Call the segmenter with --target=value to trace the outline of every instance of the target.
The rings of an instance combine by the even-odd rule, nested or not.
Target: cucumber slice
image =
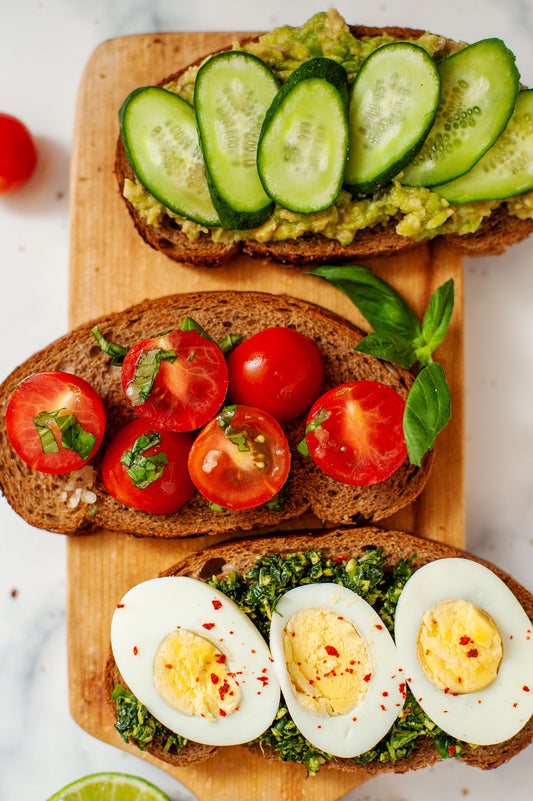
[[[406,41],[381,46],[365,60],[351,87],[349,112],[350,140],[344,182],[347,189],[356,197],[371,194],[392,179],[419,151],[434,121],[439,104],[441,81],[437,67],[425,50]]]
[[[134,90],[126,99],[119,111],[120,132],[127,157],[139,180],[153,196],[171,210],[180,215],[203,225],[218,226],[220,221],[212,202],[207,183],[203,158],[199,141],[194,110],[192,106],[176,94],[155,85]]]
[[[528,191],[533,190],[533,89],[519,93],[513,114],[504,132],[493,145],[469,172],[449,183],[434,187],[433,190],[450,202],[461,203],[476,201],[505,199]]]
[[[240,51],[229,51],[210,57],[199,70],[195,82],[194,103],[211,196],[224,228],[232,229],[254,228],[262,224],[270,215],[274,203],[264,190],[257,171],[256,157],[258,140],[265,115],[279,89],[278,80],[268,66],[254,56]]]
[[[264,187],[269,196],[286,209],[297,212],[308,213],[320,211],[332,205],[341,189],[348,147],[348,131],[347,110],[348,94],[346,73],[343,67],[329,58],[319,57],[305,62],[291,74],[276,96],[266,115],[259,142],[257,156],[258,170]]]
[[[402,183],[417,186],[433,186],[453,180],[468,171],[492,145],[503,131],[513,111],[519,88],[519,75],[513,55],[501,40],[493,38],[482,40],[445,59],[439,66],[442,83],[441,101],[434,125],[420,152],[403,172]]]

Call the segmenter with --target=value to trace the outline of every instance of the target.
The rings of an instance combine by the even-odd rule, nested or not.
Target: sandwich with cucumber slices
[[[238,252],[295,264],[333,259],[338,261],[390,253],[439,237],[466,255],[495,254],[528,236],[533,229],[533,91],[523,87],[513,54],[499,38],[489,38],[467,45],[416,29],[350,27],[335,10],[318,13],[300,27],[286,26],[206,57],[175,74],[129,93],[119,111],[120,132],[116,156],[116,172],[121,192],[136,227],[147,243],[178,262],[215,266]]]

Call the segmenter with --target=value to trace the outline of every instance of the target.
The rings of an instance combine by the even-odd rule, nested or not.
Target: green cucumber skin
[[[424,49],[417,45],[405,42],[396,42],[380,47],[365,60],[352,85],[350,93],[350,107],[360,81],[365,79],[367,71],[373,68],[377,59],[382,60],[385,50],[387,55],[391,54],[393,50],[397,53],[408,48],[414,54],[421,58],[428,69],[428,73],[434,81],[435,98],[432,107],[428,106],[424,119],[423,125],[411,147],[399,152],[394,162],[377,171],[372,178],[365,181],[356,181],[350,171],[350,149],[344,179],[344,186],[354,197],[359,198],[370,195],[391,181],[419,152],[436,118],[441,92],[441,81],[439,72],[434,62]]]
[[[258,152],[258,164],[259,174],[267,194],[268,190],[262,175],[262,163],[263,159],[262,144],[273,120],[289,94],[302,80],[317,78],[325,80],[334,87],[339,94],[346,132],[344,151],[344,162],[346,161],[348,146],[348,105],[349,99],[348,84],[346,72],[342,66],[331,59],[324,57],[316,57],[305,62],[290,74],[289,78],[281,87],[265,117],[259,139]],[[342,188],[343,174],[342,170],[335,194],[335,198]],[[291,209],[289,203],[280,204],[289,210],[297,212],[301,210],[296,208]],[[319,211],[329,207],[334,201],[334,197],[330,204],[318,209],[312,209],[312,211]],[[274,201],[279,202],[276,197],[272,197]]]
[[[223,227],[229,230],[244,230],[256,228],[263,224],[271,215],[274,205],[273,200],[266,195],[263,205],[253,209],[242,210],[234,208],[224,196],[223,189],[210,167],[206,144],[206,133],[198,109],[198,98],[204,74],[217,61],[235,59],[236,55],[243,57],[250,63],[257,63],[265,73],[269,74],[274,85],[279,89],[280,84],[273,72],[265,63],[255,56],[241,51],[227,51],[213,56],[200,67],[195,82],[195,105],[199,134],[206,167],[206,175],[213,204],[218,214]]]
[[[451,203],[465,203],[490,200],[503,200],[533,190],[533,88],[519,93],[513,114],[503,134],[472,169],[454,181],[433,188],[433,190]],[[529,149],[519,155],[521,162],[517,165],[509,155],[509,151],[505,144],[505,140],[515,135],[515,120],[518,115],[524,115],[529,126]],[[479,180],[490,168],[490,161],[498,157],[500,145],[502,149],[502,155],[510,174],[506,177],[499,173],[492,175],[492,183],[487,181],[483,190],[483,182]],[[516,159],[516,143],[513,147]]]
[[[128,133],[127,116],[131,102],[144,92],[154,90],[168,94],[182,103],[194,112],[192,106],[176,94],[157,86],[148,85],[136,88],[124,100],[118,112],[119,124],[119,131],[125,153],[129,163],[138,179],[159,202],[176,213],[201,225],[206,225],[210,227],[220,227],[221,223],[215,208],[212,209],[216,216],[208,217],[187,213],[177,204],[172,203],[166,198],[152,185],[148,186],[143,179],[143,171],[139,168],[135,154],[130,144]]]
[[[501,99],[498,108],[500,115],[498,126],[493,125],[490,133],[483,133],[486,137],[484,142],[475,153],[471,152],[466,159],[459,146],[452,157],[445,156],[433,173],[422,165],[410,164],[404,169],[401,182],[406,185],[431,187],[451,181],[470,170],[474,165],[494,143],[509,121],[518,95],[520,75],[516,66],[514,55],[499,38],[481,40],[448,57],[438,65],[443,81],[441,102],[433,130],[431,129],[421,152],[424,153],[424,147],[434,147],[434,135],[443,139],[449,135],[441,118],[450,94],[447,90],[446,75],[455,71],[458,76],[466,71],[459,65],[472,54],[478,55],[484,49],[491,55],[490,50],[498,51],[502,61],[505,61],[505,69],[502,73],[495,89],[500,88],[506,83],[505,100]],[[448,160],[448,166],[444,170],[442,164]],[[490,118],[495,119],[493,113]]]

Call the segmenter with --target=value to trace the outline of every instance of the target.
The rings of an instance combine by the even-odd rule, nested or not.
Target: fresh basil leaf
[[[223,354],[226,355],[243,340],[243,335],[229,333],[221,339],[217,343]]]
[[[162,451],[147,457],[144,452],[160,444],[161,440],[161,436],[158,432],[152,431],[147,431],[140,437],[136,439],[131,450],[126,450],[123,454],[120,460],[121,464],[127,468],[126,472],[131,479],[133,484],[140,489],[145,489],[162,475],[164,467],[169,463],[165,453]]]
[[[354,351],[364,353],[391,362],[396,365],[409,369],[417,360],[417,355],[414,348],[409,341],[399,335],[380,333],[371,333],[365,337],[354,349]]]
[[[305,457],[310,457],[310,454],[306,439],[307,434],[319,427],[329,416],[329,413],[323,405],[316,413],[307,425],[305,431],[305,436],[297,446],[297,451]]]
[[[43,454],[59,452],[59,446],[51,429],[53,418],[54,420],[59,412],[55,412],[49,413],[45,411],[41,411],[38,415],[32,418],[41,442],[41,446]]]
[[[177,355],[173,349],[165,350],[159,348],[155,348],[145,351],[143,351],[136,365],[134,377],[127,387],[126,395],[134,407],[140,405],[146,401],[151,391],[162,361],[174,362],[177,358]]]
[[[218,426],[221,428],[225,428],[226,426],[230,425],[233,419],[236,409],[236,405],[231,405],[223,408],[221,412],[216,416]]]
[[[61,409],[52,412],[42,411],[36,416],[32,418],[40,438],[43,453],[49,453],[58,452],[60,448],[52,430],[54,425],[57,426],[61,440],[61,447],[75,452],[83,461],[87,461],[94,447],[96,440],[96,435],[92,434],[84,429],[74,414],[70,413],[62,414],[65,410]]]
[[[443,340],[450,322],[454,307],[454,279],[450,279],[433,293],[430,303],[423,318],[421,334],[415,345],[417,352],[417,357],[423,365],[429,364],[432,353]]]
[[[212,511],[219,513],[227,513],[228,511],[227,509],[213,502],[209,502],[208,504],[208,508]]]
[[[436,437],[449,421],[451,414],[451,406],[449,390],[443,368],[437,363],[432,363],[420,371],[412,386],[407,399],[404,414],[403,428],[410,462],[415,465],[419,466],[425,453],[432,448]]]
[[[195,330],[202,336],[210,341],[214,341],[212,337],[206,332],[204,328],[191,317],[185,317],[183,322],[181,326],[181,331],[187,332],[185,331]]]
[[[115,343],[112,343],[107,340],[99,330],[98,326],[94,326],[91,331],[103,353],[112,357],[112,364],[118,366],[122,365],[124,358],[128,351],[128,348]]]
[[[309,271],[308,274],[319,277],[331,283],[350,298],[364,316],[375,332],[399,335],[410,341],[420,334],[420,326],[413,311],[394,288],[373,274],[368,268],[358,265],[335,266],[331,265],[322,265]]]

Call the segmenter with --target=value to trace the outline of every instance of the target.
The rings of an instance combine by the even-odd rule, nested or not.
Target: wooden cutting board
[[[239,257],[220,269],[189,268],[173,263],[144,244],[134,230],[117,188],[113,172],[115,142],[118,134],[117,111],[126,95],[137,86],[156,82],[196,59],[250,34],[222,33],[176,33],[122,37],[108,41],[97,48],[87,65],[79,92],[71,170],[70,326],[139,301],[174,292],[224,288],[249,289],[291,294],[327,306],[365,328],[366,324],[352,304],[335,289],[294,269]],[[102,531],[92,535],[68,539],[68,584],[67,611],[70,709],[75,721],[94,736],[139,755],[138,749],[125,745],[114,729],[112,717],[103,697],[102,676],[109,645],[109,625],[116,603],[130,586],[154,575],[193,550],[207,546],[208,538],[179,541],[139,540]],[[446,370],[452,397],[453,421],[439,437],[434,472],[422,497],[411,507],[385,523],[460,546],[464,544],[464,461],[462,259],[441,245],[424,245],[396,257],[371,260],[368,265],[397,288],[421,316],[434,289],[450,277],[455,280],[456,306],[449,333],[437,356]],[[307,782],[302,766],[268,763],[240,748],[230,748],[205,763],[177,770],[156,761],[204,801],[265,801],[272,799],[332,801],[365,780],[365,773],[347,774],[325,769]]]

